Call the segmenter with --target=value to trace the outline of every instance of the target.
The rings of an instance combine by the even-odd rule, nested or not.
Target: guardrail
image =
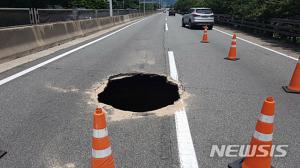
[[[32,9],[28,8],[0,8],[0,27],[9,26],[20,25],[24,25],[33,24],[33,20]]]
[[[266,34],[269,34],[273,36],[286,37],[293,39],[293,41],[296,41],[297,37],[300,37],[300,20],[292,19],[284,19],[274,18],[267,21],[252,20],[246,19],[239,19],[235,18],[230,15],[222,14],[215,14],[215,22],[218,24],[222,24],[227,25],[249,29]]]
[[[105,17],[109,17],[109,9],[46,9],[24,8],[0,8],[0,28],[13,26],[30,25],[44,23],[50,23],[64,21],[76,20],[91,19]],[[136,9],[114,9],[113,12],[114,16],[124,15],[131,14],[140,12]]]
[[[158,12],[147,12],[145,13],[136,13],[124,15],[115,16],[111,17],[104,17],[91,19],[87,19],[72,21],[56,22],[52,23],[32,25],[28,26],[12,27],[0,29],[0,62],[4,60],[6,61],[21,57],[21,56],[29,54],[55,46],[74,39],[79,37],[83,37],[85,36],[107,28],[125,23],[143,17],[151,15]]]

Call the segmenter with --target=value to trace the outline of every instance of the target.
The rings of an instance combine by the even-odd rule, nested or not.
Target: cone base
[[[0,158],[2,158],[7,152],[2,150],[0,150]]]
[[[201,43],[210,43],[207,41],[201,41]]]
[[[242,168],[242,164],[245,158],[241,158],[243,159],[240,159],[228,164],[228,168]],[[271,168],[274,168],[272,165]]]
[[[282,87],[285,92],[289,93],[300,94],[300,91],[292,90],[287,87],[288,86],[284,86]]]
[[[242,163],[244,159],[245,158],[241,159],[240,159],[228,164],[228,168],[242,168]]]
[[[224,59],[232,61],[236,61],[240,59],[241,58],[229,58],[228,57],[224,58]]]

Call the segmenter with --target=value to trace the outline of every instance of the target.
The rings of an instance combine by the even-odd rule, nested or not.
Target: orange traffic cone
[[[115,168],[110,142],[107,129],[106,126],[105,114],[102,110],[101,108],[97,108],[93,115],[93,129],[92,148],[92,152],[91,167],[94,168]]]
[[[256,124],[256,129],[250,143],[250,147],[248,152],[245,158],[234,162],[228,165],[229,168],[271,168],[271,151],[272,145],[273,131],[273,127],[275,108],[275,102],[273,98],[274,97],[267,97],[267,98],[264,102],[261,112],[260,118],[258,120]],[[264,149],[264,151],[259,151],[260,147]],[[267,151],[267,154],[263,153]]]
[[[208,43],[208,32],[207,27],[204,27],[204,31],[201,42],[204,43]]]
[[[290,82],[289,86],[283,86],[283,88],[286,92],[291,93],[296,93],[300,94],[300,58],[299,56],[298,62],[295,68],[294,72],[292,76],[292,78]]]
[[[239,60],[239,58],[237,58],[237,54],[236,43],[236,34],[233,34],[231,46],[229,52],[228,57],[225,58],[225,59],[233,61]]]

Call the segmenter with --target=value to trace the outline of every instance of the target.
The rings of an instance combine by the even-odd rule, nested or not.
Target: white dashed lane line
[[[183,108],[175,112],[175,121],[177,138],[179,155],[180,163],[180,167],[183,168],[198,168],[198,164],[192,139],[190,131],[189,125],[185,108]],[[175,59],[173,51],[168,51],[168,55],[170,70],[170,75],[172,79],[178,81],[178,73],[177,71]]]
[[[173,51],[168,51],[168,58],[169,56],[168,60],[169,58],[170,73],[171,78],[177,81],[178,81],[178,73],[177,71],[175,59]]]
[[[165,30],[168,31],[168,25],[169,24],[165,23]]]

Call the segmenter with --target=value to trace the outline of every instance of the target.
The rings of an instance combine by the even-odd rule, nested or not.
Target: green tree
[[[212,8],[215,13],[224,14],[228,14],[232,15],[237,18],[256,19],[268,19],[274,17],[296,17],[296,16],[300,17],[300,0],[177,0],[175,5],[175,9],[180,10],[185,10],[192,7],[208,7]]]

